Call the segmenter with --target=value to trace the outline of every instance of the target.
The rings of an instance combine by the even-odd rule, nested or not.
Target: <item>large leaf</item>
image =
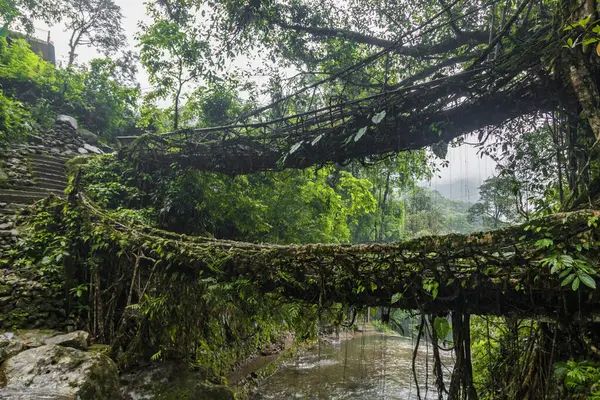
[[[297,151],[301,146],[302,145],[302,141],[295,143],[291,148],[289,152],[290,155]]]
[[[355,143],[356,142],[361,138],[363,137],[366,132],[368,128],[369,127],[364,127],[360,129],[359,130],[356,134],[354,138]]]
[[[590,275],[583,271],[578,271],[577,274],[578,278],[580,279],[583,284],[593,289],[596,289],[596,285],[595,281]]]
[[[383,120],[386,115],[386,111],[384,110],[376,114],[372,117],[372,121],[374,124],[378,124]]]
[[[572,283],[576,276],[576,274],[574,273],[572,273],[566,277],[561,283],[561,286],[566,286]]]
[[[451,328],[449,323],[447,319],[445,318],[440,317],[436,317],[434,321],[434,328],[437,335],[441,340],[445,340],[449,333]]]
[[[311,146],[313,146],[319,142],[322,138],[324,135],[325,134],[321,134],[319,135],[311,142]]]

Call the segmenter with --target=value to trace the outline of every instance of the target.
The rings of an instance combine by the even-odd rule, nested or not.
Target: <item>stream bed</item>
[[[345,399],[396,399],[409,400],[418,399],[412,371],[413,343],[411,338],[373,332],[365,332],[346,337],[343,332],[340,339],[330,344],[321,344],[310,350],[303,351],[294,359],[282,365],[278,371],[262,383],[251,397],[252,400],[283,399],[328,399],[332,400]],[[422,342],[417,356],[416,367],[422,399],[437,399],[432,372],[433,358],[431,344]],[[451,354],[443,351],[441,355],[444,370],[445,380],[448,381],[453,361]]]

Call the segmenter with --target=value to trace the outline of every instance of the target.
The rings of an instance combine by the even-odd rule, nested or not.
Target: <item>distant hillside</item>
[[[427,182],[424,182],[419,185],[427,189],[436,191],[449,200],[454,200],[474,204],[479,200],[479,189],[480,183],[470,179],[459,179],[452,182],[442,183],[437,182],[433,185]]]
[[[449,199],[437,191],[421,187],[417,187],[410,193],[405,194],[402,199],[406,202],[405,215],[405,228],[408,234],[413,237],[417,237],[427,235],[435,235],[453,233],[468,233],[476,231],[481,231],[483,227],[479,221],[469,221],[468,215],[468,211],[472,204],[462,201]]]

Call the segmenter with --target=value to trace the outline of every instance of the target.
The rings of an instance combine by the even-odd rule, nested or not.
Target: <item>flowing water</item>
[[[275,399],[329,399],[333,400],[344,399],[372,400],[379,399],[394,399],[409,400],[418,399],[412,371],[412,361],[414,344],[411,339],[399,336],[369,332],[344,340],[344,333],[339,341],[335,341],[332,345],[320,345],[311,350],[303,352],[293,360],[285,364],[259,387],[257,393],[252,399],[260,400]],[[421,399],[437,399],[432,372],[433,361],[431,344],[421,342],[416,363]],[[446,382],[453,363],[451,355],[442,351],[441,359],[445,366],[444,373]]]

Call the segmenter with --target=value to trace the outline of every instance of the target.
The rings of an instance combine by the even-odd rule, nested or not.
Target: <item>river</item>
[[[321,344],[313,349],[301,352],[295,359],[285,364],[259,387],[251,399],[256,400],[279,399],[326,399],[330,400],[353,399],[363,400],[388,399],[412,400],[417,398],[416,390],[412,372],[413,344],[411,338],[373,332],[367,332],[350,337],[339,340],[330,345]],[[434,379],[431,372],[432,360],[432,345],[422,341],[417,359],[417,373],[422,399],[437,399],[434,386]],[[442,360],[446,367],[444,371],[446,382],[453,362],[451,355],[443,351]]]

